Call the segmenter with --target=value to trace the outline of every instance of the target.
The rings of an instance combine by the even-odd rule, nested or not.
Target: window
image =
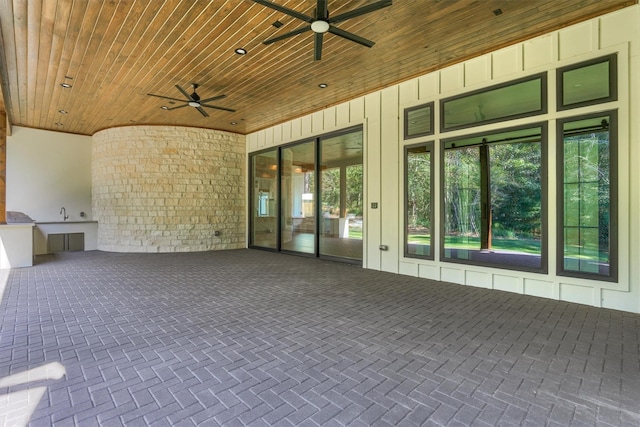
[[[544,202],[546,193],[546,176],[545,143],[546,125],[541,124],[531,127],[506,130],[490,134],[480,134],[444,141],[442,179],[443,185],[441,256],[443,260],[481,265],[498,265],[505,268],[529,271],[546,271]]]
[[[434,134],[434,125],[433,102],[428,104],[427,104],[405,109],[404,112],[404,139],[407,139]]]
[[[558,187],[559,231],[558,235],[559,249],[558,275],[617,281],[617,187],[616,112],[609,112],[580,118],[567,119],[559,122],[558,171]]]
[[[615,54],[609,56],[558,69],[557,73],[559,86],[558,91],[558,109],[562,110],[617,100],[617,57]]]
[[[541,74],[501,85],[442,100],[441,105],[441,130],[450,130],[475,126],[482,124],[546,113],[547,109],[546,94],[546,74]]]
[[[404,255],[408,257],[433,259],[432,240],[433,221],[432,186],[433,178],[432,151],[433,143],[405,147],[405,246]]]

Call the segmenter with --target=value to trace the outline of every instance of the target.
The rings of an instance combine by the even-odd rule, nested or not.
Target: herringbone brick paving
[[[29,423],[33,426],[189,426],[193,425],[256,426],[410,426],[414,425],[493,426],[640,425],[640,315],[372,271],[338,263],[253,250],[181,254],[120,254],[95,251],[44,256],[34,267],[11,270],[0,308],[0,379],[56,361],[67,371],[63,378],[0,388],[0,396],[32,386],[47,387]]]

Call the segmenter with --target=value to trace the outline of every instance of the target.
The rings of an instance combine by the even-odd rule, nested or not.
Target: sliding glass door
[[[277,249],[277,233],[278,225],[277,221],[278,215],[278,195],[277,191],[278,183],[278,151],[275,149],[269,151],[253,155],[251,159],[250,165],[252,184],[252,192],[251,205],[252,211],[250,233],[250,245],[255,246],[273,249]]]
[[[257,153],[251,154],[250,165],[252,184],[251,189],[250,246],[287,252],[293,252],[322,257],[340,258],[352,262],[362,262],[363,240],[363,132],[358,128]]]
[[[316,218],[315,195],[315,142],[311,141],[280,149],[281,177],[281,219],[280,226],[281,250],[315,254]]]
[[[321,215],[319,239],[319,252],[321,256],[339,257],[354,260],[362,260],[362,235],[363,213],[362,195],[363,191],[362,144],[362,131],[357,131],[325,138],[320,140],[320,160],[319,164],[320,184]]]

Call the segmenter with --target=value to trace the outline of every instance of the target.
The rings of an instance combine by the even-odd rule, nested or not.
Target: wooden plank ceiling
[[[266,46],[263,41],[306,25],[302,21],[249,0],[0,0],[0,74],[2,81],[0,108],[6,110],[11,125],[90,135],[101,129],[132,124],[157,124],[182,125],[226,130],[245,134],[325,108],[402,81],[583,20],[637,3],[629,0],[397,0],[390,7],[336,24],[339,28],[376,42],[371,49],[331,34],[325,34],[321,61],[313,61],[313,32],[308,32]],[[151,93],[182,99],[176,84],[191,93],[190,83],[198,83],[198,93],[203,99],[225,94],[226,98],[210,103],[236,112],[208,109],[208,119],[191,106],[167,112],[161,106],[176,107],[167,100],[146,96]],[[328,0],[330,17],[375,2],[370,0]],[[278,4],[312,16],[317,0],[272,0]],[[249,52],[242,56],[233,52],[240,46]],[[272,25],[278,20],[283,24],[279,29]],[[317,87],[321,82],[329,85],[324,89]],[[65,89],[60,84],[67,83],[73,87]]]

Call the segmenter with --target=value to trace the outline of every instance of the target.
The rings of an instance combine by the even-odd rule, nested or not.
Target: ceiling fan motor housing
[[[200,101],[200,97],[199,96],[196,92],[196,90],[198,86],[197,84],[192,84],[193,89],[194,89],[192,94],[190,96],[192,100],[188,102],[188,105],[196,108],[201,106],[199,102]]]
[[[174,86],[187,98],[183,100],[167,96],[148,93],[147,95],[170,100],[171,103],[180,102],[184,102],[184,104],[169,108],[165,106],[161,107],[165,110],[173,110],[189,106],[196,108],[204,117],[209,117],[202,107],[204,107],[221,110],[232,112],[236,110],[207,104],[209,102],[224,99],[227,95],[219,95],[202,100],[200,96],[196,92],[198,85],[194,83],[191,85],[193,88],[193,92],[191,95],[178,85]]]

